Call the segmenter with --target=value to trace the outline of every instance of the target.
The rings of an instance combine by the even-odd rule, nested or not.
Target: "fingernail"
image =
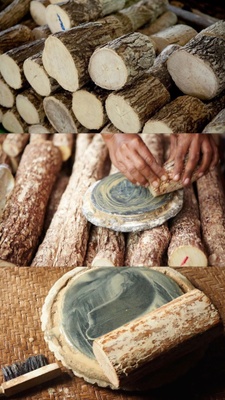
[[[162,175],[161,178],[162,181],[166,181],[167,179],[168,178],[164,175]]]
[[[184,185],[188,185],[190,183],[190,179],[188,178],[187,177],[184,181]]]
[[[199,178],[203,176],[205,174],[202,172],[201,171],[198,175]]]
[[[140,186],[140,183],[138,182],[137,181],[136,186]]]
[[[176,174],[173,178],[173,180],[178,181],[180,178],[180,174]]]
[[[153,184],[152,182],[153,187],[157,188],[159,186],[159,182],[157,181],[153,181]]]

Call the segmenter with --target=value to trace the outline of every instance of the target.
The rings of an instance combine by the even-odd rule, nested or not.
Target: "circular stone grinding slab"
[[[101,180],[94,183],[87,191],[84,197],[83,208],[83,212],[87,219],[95,225],[104,227],[123,232],[132,232],[150,229],[163,223],[170,218],[174,217],[181,209],[183,205],[183,190],[181,190],[156,197],[153,197],[149,189],[132,184],[122,173],[116,173],[106,177]]]
[[[109,386],[113,388],[101,369],[94,356],[92,349],[92,344],[94,339],[132,320],[158,308],[180,296],[185,292],[191,290],[192,286],[185,277],[169,268],[161,268],[127,267],[103,267],[90,270],[84,267],[80,267],[66,273],[54,285],[46,298],[42,311],[42,329],[49,347],[54,353],[57,359],[61,360],[66,367],[72,369],[74,374],[91,383],[96,383],[100,386]],[[125,389],[135,389],[126,387]]]

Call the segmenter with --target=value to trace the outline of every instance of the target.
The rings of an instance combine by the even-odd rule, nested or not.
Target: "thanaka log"
[[[52,140],[54,145],[60,149],[63,161],[66,161],[72,156],[75,142],[75,134],[73,133],[56,133],[55,135],[54,133]]]
[[[32,18],[35,22],[36,24],[40,26],[45,25],[47,24],[46,15],[46,8],[49,4],[49,1],[47,0],[31,0],[30,5],[30,13]]]
[[[208,263],[206,252],[201,239],[201,227],[199,214],[198,203],[192,186],[184,189],[184,202],[182,210],[171,221],[170,229],[171,235],[171,239],[168,250],[168,265],[173,267],[178,266],[207,267]]]
[[[225,134],[225,108],[219,112],[213,119],[213,120],[208,123],[202,132],[205,133],[214,134],[218,133],[219,134]]]
[[[40,124],[30,125],[28,128],[28,133],[33,134],[50,134],[55,133],[55,130],[49,122],[46,117],[42,124]]]
[[[42,98],[38,95],[31,89],[29,88],[16,96],[16,107],[20,115],[26,123],[30,125],[34,124],[38,124],[43,122],[45,117],[45,114],[43,106]]]
[[[29,265],[35,252],[42,230],[47,203],[54,183],[62,163],[60,151],[49,141],[44,141],[38,144],[31,144],[27,145],[23,153],[16,176],[16,180],[14,189],[3,215],[3,219],[0,228],[0,258],[5,261],[14,263],[19,266],[25,266]]]
[[[197,31],[193,28],[190,26],[182,24],[177,24],[175,25],[155,34],[151,35],[150,37],[154,42],[156,45],[156,51],[159,53],[170,44],[176,44],[180,46],[184,46],[187,42],[197,35]]]
[[[15,25],[21,21],[26,15],[29,11],[30,0],[14,0],[5,8],[0,13],[0,22],[1,30],[4,30],[9,28]]]
[[[153,22],[148,24],[142,28],[139,29],[139,32],[148,36],[149,36],[165,29],[176,24],[178,19],[177,18],[176,14],[170,11],[166,11],[161,15]]]
[[[8,51],[13,47],[18,47],[32,40],[33,40],[33,36],[32,32],[30,28],[22,24],[18,24],[8,29],[0,31],[0,53],[4,53]]]
[[[43,38],[45,39],[51,34],[51,30],[50,32],[48,25],[42,25],[44,26],[35,27],[32,31],[32,33],[35,41],[36,40]]]
[[[15,106],[14,107],[3,114],[2,120],[2,124],[5,129],[9,132],[14,133],[23,133],[28,131],[28,127],[26,123],[21,117],[18,112]]]
[[[3,151],[11,157],[15,157],[21,154],[24,150],[26,146],[29,141],[29,134],[23,133],[11,133],[10,135],[9,133],[3,143]]]
[[[0,105],[6,108],[11,108],[14,106],[15,102],[15,98],[17,93],[16,90],[12,89],[4,80],[0,78]]]

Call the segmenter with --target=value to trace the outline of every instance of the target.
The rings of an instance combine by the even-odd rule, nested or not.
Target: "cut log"
[[[88,240],[90,225],[82,213],[83,196],[90,185],[103,177],[103,172],[105,167],[105,163],[108,157],[108,151],[100,135],[94,135],[93,140],[84,153],[78,159],[75,155],[75,162],[71,176],[67,187],[62,197],[56,213],[53,218],[49,228],[42,243],[39,248],[35,257],[32,263],[33,266],[78,266],[83,265],[85,257]],[[80,136],[87,136],[84,133]],[[80,143],[77,142],[77,149]],[[87,138],[84,138],[85,143]]]
[[[54,96],[45,97],[43,103],[45,113],[51,125],[55,128],[56,132],[63,133],[69,132],[73,133],[77,133],[80,128],[80,124],[75,117],[72,108],[72,94],[64,91],[55,94]]]
[[[15,183],[14,178],[10,169],[8,165],[4,164],[0,164],[0,179],[1,183],[0,194],[0,221],[1,223],[3,213],[6,206],[6,204],[13,190]]]
[[[151,39],[155,42],[157,51],[159,53],[170,44],[177,44],[181,46],[183,46],[190,40],[197,35],[197,31],[193,28],[190,26],[182,24],[178,24],[176,25],[168,28],[160,32],[151,35]]]
[[[72,156],[74,147],[75,139],[75,134],[71,133],[58,133],[53,135],[53,144],[60,149],[63,161],[66,161]]]
[[[14,106],[15,102],[15,97],[17,92],[13,89],[9,87],[9,86],[4,80],[0,78],[0,105],[7,108],[11,108]]]
[[[55,130],[46,118],[42,124],[40,124],[30,125],[28,128],[28,133],[33,134],[48,134],[55,133]]]
[[[35,41],[36,40],[43,38],[46,39],[51,33],[50,29],[49,29],[48,25],[42,25],[44,26],[35,27],[32,31],[32,33]]]
[[[168,60],[167,63],[168,70],[177,86],[183,93],[195,96],[201,99],[211,99],[220,94],[225,88],[225,74],[224,55],[225,33],[225,22],[222,23],[215,23],[216,27],[213,26],[201,32],[182,48],[172,54]]]
[[[124,234],[120,232],[116,232],[106,228],[99,227],[97,237],[97,249],[96,254],[92,262],[91,266],[93,267],[112,266],[119,267],[124,265],[125,245],[125,239]]]
[[[22,156],[16,176],[15,186],[12,194],[3,214],[3,219],[0,228],[0,259],[14,263],[19,266],[27,266],[30,262],[38,244],[38,241],[42,230],[47,203],[54,183],[62,163],[60,151],[49,141],[44,141],[37,144],[28,144]]]
[[[141,78],[132,85],[118,91],[111,93],[106,100],[106,110],[109,118],[113,125],[122,132],[127,133],[136,133],[140,132],[143,126],[150,116],[170,101],[170,94],[162,83],[156,78],[149,75],[149,76]]]
[[[89,66],[89,73],[92,80],[99,86],[108,90],[116,90],[120,89],[126,85],[130,84],[143,75],[153,64],[155,57],[155,51],[152,40],[141,33],[135,32],[130,34],[117,38],[103,46],[97,48],[94,52],[90,59]]]
[[[210,119],[210,112],[205,104],[201,100],[197,98],[192,96],[184,95],[185,96],[180,96],[165,106],[160,110],[150,119],[146,122],[142,132],[147,133],[178,133],[182,132],[191,133],[201,132],[203,128]]]
[[[224,253],[225,245],[225,196],[220,174],[219,168],[214,168],[212,171],[198,180],[197,185],[199,203],[202,232],[203,239],[208,255],[209,266],[224,267],[225,263],[225,251]]]
[[[203,133],[207,133],[212,134],[212,133],[216,134],[217,133],[221,134],[225,134],[225,107],[224,109],[220,111],[212,121],[204,128]]]
[[[97,360],[111,383],[117,388],[125,386],[137,381],[147,374],[151,375],[152,371],[157,370],[170,360],[170,364],[174,364],[179,356],[182,356],[184,349],[186,354],[193,351],[196,346],[196,342],[192,339],[196,339],[199,348],[199,341],[204,332],[220,325],[220,317],[218,312],[206,295],[197,288],[171,301],[163,306],[140,317],[94,340],[93,347],[93,351]],[[168,320],[172,329],[168,328]],[[179,348],[181,352],[179,355]]]
[[[32,40],[33,40],[33,34],[31,30],[31,29],[24,25],[20,24],[19,24],[0,32],[0,53],[3,53],[9,51],[12,47],[12,43],[14,48],[22,45]]]
[[[37,25],[41,26],[47,24],[46,13],[46,8],[49,4],[49,1],[47,0],[31,0],[30,5],[30,12],[31,16]]]
[[[16,96],[16,107],[20,115],[27,124],[36,124],[41,123],[44,121],[45,115],[42,100],[42,98],[35,93],[32,89],[27,89],[21,93]]]
[[[28,131],[28,127],[26,123],[21,117],[18,112],[15,106],[14,107],[3,114],[2,123],[3,127],[7,130],[6,131],[13,133],[23,133]]]
[[[171,11],[166,11],[160,16],[152,23],[148,24],[142,28],[139,29],[139,32],[148,36],[152,35],[167,28],[176,24],[178,19],[177,18],[176,14]]]
[[[21,154],[24,150],[26,146],[29,141],[29,134],[21,133],[11,133],[10,135],[9,133],[3,143],[3,151],[11,157],[15,157]]]
[[[122,9],[125,5],[125,0],[117,0],[113,1],[107,0],[87,0],[79,1],[73,0],[69,0],[60,3],[59,5],[55,4],[50,4],[47,8],[46,13],[47,23],[52,33],[54,33],[67,30],[80,24],[92,21],[96,21],[98,18],[103,17],[117,11]]]
[[[192,186],[184,189],[184,202],[182,210],[171,221],[170,231],[172,235],[168,250],[168,266],[176,266],[207,267],[208,263],[206,253],[201,238],[199,212],[197,200]]]
[[[72,105],[72,109],[74,114],[76,118],[80,123],[84,127],[91,130],[98,130],[104,126],[108,121],[108,117],[105,108],[105,101],[108,96],[108,92],[94,85],[88,85],[73,93]]]
[[[24,62],[23,67],[24,74],[27,80],[36,93],[44,97],[50,96],[52,94],[60,87],[56,81],[47,74],[43,66],[42,59],[42,52],[41,52],[27,58]]]
[[[1,30],[4,30],[9,28],[15,25],[21,21],[26,15],[29,11],[30,0],[13,0],[4,10],[0,12],[0,24]]]
[[[27,44],[8,51],[0,56],[0,71],[4,79],[9,86],[15,89],[19,89],[28,84],[24,76],[23,69],[23,64],[26,58],[43,50],[44,44],[44,39],[39,39],[39,40],[31,42]]]

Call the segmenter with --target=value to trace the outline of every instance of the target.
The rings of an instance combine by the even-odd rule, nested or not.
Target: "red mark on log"
[[[185,264],[189,258],[187,255],[182,262],[180,266],[186,265]]]

